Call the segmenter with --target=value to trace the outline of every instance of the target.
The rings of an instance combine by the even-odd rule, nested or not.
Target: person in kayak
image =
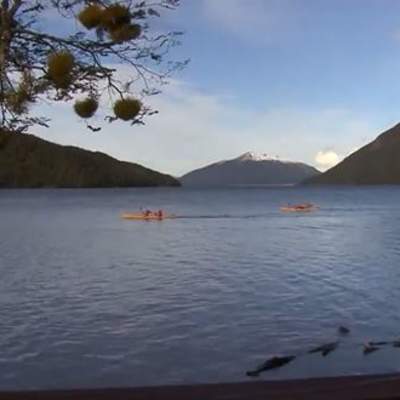
[[[164,217],[164,213],[163,210],[159,209],[161,210],[158,210],[156,214],[158,218],[162,219]]]
[[[299,204],[294,207],[297,209],[303,210],[305,209],[309,209],[313,207],[314,206],[310,203],[302,203],[304,204]]]
[[[147,209],[143,212],[143,216],[146,217],[150,217],[152,215],[152,211],[148,209]]]

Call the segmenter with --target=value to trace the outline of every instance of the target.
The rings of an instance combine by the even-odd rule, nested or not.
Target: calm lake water
[[[60,388],[153,385],[247,380],[245,372],[272,355],[295,353],[336,338],[336,329],[341,323],[351,328],[351,335],[342,339],[342,347],[327,357],[307,355],[279,370],[265,373],[259,379],[274,379],[361,373],[380,373],[400,371],[400,349],[385,349],[363,357],[360,344],[367,340],[400,338],[400,187],[331,188],[303,187],[285,188],[243,188],[220,190],[157,189],[75,190],[1,190],[0,198],[0,389]],[[166,209],[183,217],[161,222],[125,221],[119,218],[120,212],[137,210],[141,206]],[[281,214],[278,206],[297,201],[312,201],[322,208],[313,214]]]

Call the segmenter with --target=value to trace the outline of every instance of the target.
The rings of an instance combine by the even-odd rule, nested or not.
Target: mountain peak
[[[244,161],[264,161],[279,160],[278,156],[274,157],[270,156],[266,153],[260,153],[252,152],[250,151],[243,154],[238,157],[237,160]]]
[[[295,184],[320,173],[314,168],[302,163],[283,161],[265,154],[258,154],[254,152],[247,152],[236,158],[213,163],[204,167],[190,172],[182,177],[181,181],[184,185],[191,186],[224,186],[247,185],[270,185]]]

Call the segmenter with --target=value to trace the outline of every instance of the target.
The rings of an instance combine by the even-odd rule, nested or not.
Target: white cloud
[[[321,170],[325,170],[330,168],[334,166],[340,162],[341,158],[337,153],[332,150],[329,150],[325,151],[320,151],[316,154],[315,159],[315,161],[317,165]]]
[[[347,148],[345,152],[341,154],[339,154],[333,150],[329,149],[318,151],[316,155],[314,160],[317,167],[322,171],[326,170],[333,167],[352,154],[358,151],[362,147],[375,138],[372,134],[370,138],[363,136],[357,145],[353,147]]]
[[[322,149],[332,149],[332,142],[337,155],[346,154],[351,150],[374,138],[379,129],[367,123],[367,116],[338,109],[309,109],[277,108],[265,110],[250,109],[236,103],[236,99],[228,96],[205,93],[198,89],[182,82],[174,82],[166,87],[165,94],[151,98],[151,104],[160,111],[158,115],[148,118],[146,126],[136,126],[132,127],[128,124],[117,122],[110,124],[103,122],[100,116],[92,124],[101,124],[105,127],[98,133],[91,133],[74,113],[70,104],[40,106],[40,111],[53,118],[51,129],[37,129],[33,131],[45,138],[59,143],[76,145],[89,149],[103,151],[117,158],[140,163],[149,167],[178,176],[188,171],[218,160],[232,158],[250,150],[273,155],[279,155],[281,159],[287,159],[315,164],[315,155]]]

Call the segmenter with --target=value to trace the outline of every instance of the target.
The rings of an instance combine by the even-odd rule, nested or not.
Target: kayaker
[[[303,210],[308,209],[313,207],[314,206],[310,203],[302,203],[304,204],[300,204],[295,207],[298,209]]]
[[[156,214],[159,219],[160,217],[160,219],[164,217],[163,209],[162,211],[160,208]]]
[[[143,212],[144,217],[150,217],[152,213],[151,210],[147,209]]]

